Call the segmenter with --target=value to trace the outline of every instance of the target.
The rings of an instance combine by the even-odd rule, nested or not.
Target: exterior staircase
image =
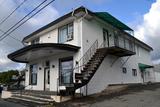
[[[98,40],[96,40],[93,44],[88,50],[82,57],[78,62],[78,66],[73,69],[73,71],[75,74],[75,80],[72,86],[66,86],[66,93],[71,95],[72,94],[73,96],[76,90],[76,89],[80,88],[88,84],[89,82],[92,78],[103,61],[106,56],[109,55],[113,55],[119,57],[130,56],[135,54],[135,52],[129,50],[124,48],[122,48],[118,46],[110,46],[112,47],[106,46],[105,40],[99,47],[98,42]]]
[[[95,53],[87,63],[87,64],[84,65],[83,70],[81,70],[81,73],[75,73],[75,80],[76,82],[74,84],[74,88],[77,89],[87,84],[88,84],[88,83],[94,75],[97,70],[106,56],[107,54],[107,53],[106,49],[102,49],[104,48],[100,49],[97,49]]]
[[[97,39],[84,55],[78,62],[78,67],[75,67],[75,68],[73,72],[78,71],[78,73],[75,73],[75,81],[73,85],[74,86],[72,86],[67,87],[66,85],[66,93],[70,95],[74,95],[76,89],[80,88],[88,84],[91,79],[94,75],[104,59],[106,57],[107,53],[107,48],[103,48],[103,45],[105,44],[100,45],[100,47],[98,47],[98,42]]]

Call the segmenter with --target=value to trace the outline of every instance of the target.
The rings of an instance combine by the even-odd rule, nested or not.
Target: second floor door
[[[104,29],[103,30],[103,37],[104,43],[104,47],[109,47],[109,43],[110,45],[109,41],[110,43],[109,38],[108,30]]]

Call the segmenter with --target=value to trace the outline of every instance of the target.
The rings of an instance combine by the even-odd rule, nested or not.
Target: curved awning
[[[150,68],[154,68],[152,67],[154,66],[145,64],[139,63],[138,64],[138,65],[141,71],[145,71],[145,69]]]
[[[67,44],[51,43],[44,43],[42,44],[36,44],[27,46],[10,54],[9,53],[8,58],[12,60],[12,61],[24,63],[28,63],[30,61],[45,57],[50,56],[56,55],[61,53],[68,52],[76,52],[81,48],[79,47]]]

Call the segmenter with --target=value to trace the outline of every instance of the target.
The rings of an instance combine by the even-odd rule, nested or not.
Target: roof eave
[[[25,52],[35,49],[40,48],[50,47],[53,48],[51,47],[58,49],[71,51],[76,52],[80,49],[80,47],[72,45],[66,44],[51,43],[46,43],[42,44],[36,44],[27,46],[16,51],[8,55],[7,57],[13,61],[18,62],[25,63],[29,63],[26,61],[20,61],[15,59],[17,56]]]

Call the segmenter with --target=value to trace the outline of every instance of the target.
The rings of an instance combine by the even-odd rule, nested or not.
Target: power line
[[[35,13],[32,15],[26,20],[19,25],[15,28],[12,30],[7,34],[1,38],[0,37],[0,41],[1,41],[14,31],[26,22],[37,14],[45,8],[50,4],[56,0],[53,0],[51,1],[44,6]]]
[[[27,0],[25,0],[17,6],[5,19],[0,22],[0,25],[2,25],[9,17],[21,7]]]
[[[38,8],[48,0],[45,0],[41,3],[31,11],[20,20],[6,31],[5,33],[0,36],[0,38],[4,36],[6,34],[12,29],[20,23],[27,17],[31,14]]]
[[[21,40],[18,39],[10,35],[8,35],[8,36],[17,41],[21,43],[22,43]],[[4,32],[1,28],[0,30],[3,34]]]

